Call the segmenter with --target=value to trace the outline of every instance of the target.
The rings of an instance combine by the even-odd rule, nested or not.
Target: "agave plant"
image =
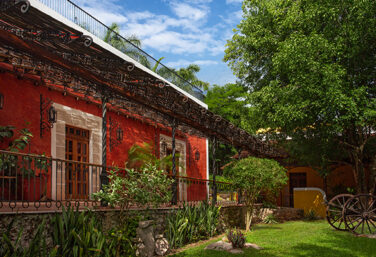
[[[217,230],[216,231],[220,211],[220,207],[213,206],[206,202],[203,202],[196,206],[185,204],[178,210],[167,217],[167,237],[170,244],[172,248],[178,248],[184,245],[184,244],[208,238],[216,234]]]
[[[69,207],[66,211],[63,206],[63,210],[61,214],[56,214],[52,221],[53,231],[52,236],[54,245],[56,245],[57,255],[62,257],[100,256],[109,256],[109,249],[107,248],[105,235],[101,231],[99,224],[91,212],[88,211],[84,212],[79,212],[77,208],[75,211]]]

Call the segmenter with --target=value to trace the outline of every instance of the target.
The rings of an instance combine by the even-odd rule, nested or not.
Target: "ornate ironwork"
[[[17,6],[15,5],[20,5],[20,10],[23,14],[27,13],[30,8],[30,2],[27,0],[2,0],[0,3],[0,12],[2,12],[6,11],[12,7]]]
[[[102,171],[100,175],[100,188],[103,189],[103,185],[108,185],[109,181],[108,175],[107,172],[107,106],[108,98],[104,95],[102,95]],[[107,204],[105,201],[101,201],[101,206],[107,206]]]
[[[172,124],[172,173],[174,181],[172,187],[172,204],[175,205],[177,204],[178,198],[178,194],[177,190],[178,182],[176,178],[176,144],[175,140],[176,126],[176,121],[177,120],[173,119]]]
[[[212,203],[214,206],[217,202],[217,192],[216,175],[217,168],[216,161],[216,155],[217,141],[215,137],[214,137],[211,139],[212,143],[212,175],[213,179],[212,190]]]
[[[52,105],[53,101],[48,98],[43,98],[43,94],[40,94],[40,136],[42,139],[44,131],[44,130],[53,128],[54,124],[57,120],[57,113],[55,109]]]
[[[123,138],[123,131],[118,122],[110,117],[109,118],[109,134],[110,132],[109,139],[109,150],[110,152],[122,142]]]
[[[111,98],[110,103],[125,108],[128,112],[137,113],[142,120],[146,117],[152,121],[166,124],[169,116],[179,116],[179,130],[186,133],[189,132],[202,137],[215,136],[221,141],[239,146],[243,146],[250,150],[257,156],[281,156],[281,154],[263,143],[258,139],[235,127],[227,121],[219,118],[209,111],[200,107],[190,99],[187,102],[171,100],[180,96],[180,93],[170,87],[165,87],[162,89],[157,85],[150,85],[149,80],[146,86],[140,86],[144,80],[121,82],[116,82],[116,76],[110,85],[104,85],[94,81],[86,79],[78,74],[49,62],[39,60],[34,56],[16,49],[3,45],[0,49],[0,53],[4,62],[12,64],[15,69],[11,71],[21,77],[23,76],[27,79],[32,79],[25,74],[33,74],[34,81],[35,83],[47,85],[52,89],[52,85],[60,85],[75,92],[90,96],[98,100],[103,90],[106,90],[106,94],[111,94]],[[102,72],[102,77],[106,77]],[[95,69],[93,67],[87,70]],[[108,77],[112,77],[112,73]],[[39,78],[37,82],[35,78]]]

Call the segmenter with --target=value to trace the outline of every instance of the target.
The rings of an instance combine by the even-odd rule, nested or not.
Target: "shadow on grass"
[[[354,257],[358,256],[371,257],[376,257],[376,239],[362,238],[354,236],[348,232],[344,232],[332,231],[334,235],[329,239],[323,239],[320,244],[300,243],[290,249],[293,254],[294,252],[294,256],[301,257],[309,256],[332,257]]]
[[[279,225],[277,224],[267,224],[260,226],[256,226],[252,227],[251,232],[253,231],[262,230],[266,230],[264,229],[271,230],[279,230],[283,229],[280,227],[276,227]]]

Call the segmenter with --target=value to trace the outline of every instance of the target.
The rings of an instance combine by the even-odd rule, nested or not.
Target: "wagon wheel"
[[[345,204],[343,212],[344,221],[347,229],[357,235],[376,235],[376,196],[369,195],[365,194],[361,194],[353,197],[348,200]]]
[[[345,225],[343,219],[342,213],[343,207],[347,200],[353,197],[353,195],[349,194],[339,194],[331,199],[328,203],[328,205],[326,211],[326,217],[328,222],[331,226],[337,230],[345,231],[347,230]]]

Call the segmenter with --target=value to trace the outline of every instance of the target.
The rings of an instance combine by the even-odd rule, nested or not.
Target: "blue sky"
[[[120,24],[122,36],[135,35],[141,39],[143,49],[157,59],[164,57],[166,58],[161,62],[170,67],[176,68],[185,67],[192,63],[198,64],[201,68],[198,78],[213,84],[223,85],[230,82],[235,82],[236,79],[229,67],[222,61],[226,42],[233,35],[232,31],[241,20],[241,0],[116,0],[72,0],[81,7],[109,26],[113,22]]]

